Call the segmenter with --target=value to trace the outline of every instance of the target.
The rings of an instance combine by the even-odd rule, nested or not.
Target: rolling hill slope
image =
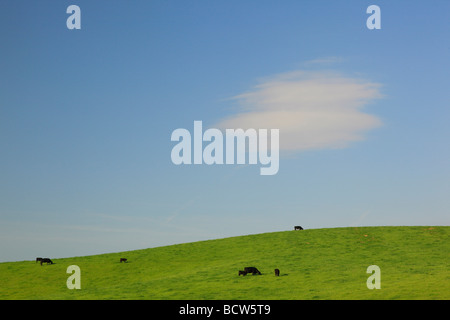
[[[125,252],[59,259],[53,259],[55,264],[42,266],[34,261],[0,263],[0,299],[212,299],[254,299],[258,300],[323,299],[450,299],[450,226],[418,226],[414,227],[358,227],[276,232],[189,243]],[[65,272],[69,265],[78,265],[81,271],[81,290],[69,290],[65,284],[69,275]],[[370,275],[366,271],[369,265],[378,265],[381,271],[381,289],[368,290],[366,282]],[[238,271],[248,266],[257,267],[263,275],[238,276]],[[280,277],[274,275],[274,268],[280,269]],[[128,258],[128,263],[119,263],[121,257]]]

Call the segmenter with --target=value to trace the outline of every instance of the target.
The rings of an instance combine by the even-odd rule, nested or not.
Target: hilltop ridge
[[[412,227],[353,227],[274,232],[187,243],[153,248],[72,258],[52,259],[55,264],[44,265],[31,261],[0,263],[1,282],[0,299],[212,299],[273,299],[450,299],[449,255],[450,249],[450,226],[417,226]],[[66,272],[68,265],[77,265],[81,271],[81,290],[69,290],[65,283],[69,276]],[[378,266],[381,271],[381,289],[368,289],[366,282],[370,275],[366,269],[372,265]],[[237,275],[246,267],[257,267],[261,275]],[[275,276],[274,269],[280,269],[280,276]],[[127,263],[120,262],[120,258],[127,258]]]

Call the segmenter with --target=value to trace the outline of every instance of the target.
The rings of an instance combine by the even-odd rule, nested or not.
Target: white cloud
[[[381,120],[373,115],[363,112],[363,107],[375,99],[382,97],[379,91],[380,85],[372,82],[344,76],[338,73],[311,71],[294,71],[265,79],[250,91],[233,97],[239,104],[240,112],[220,121],[216,126],[223,129],[228,128],[243,128],[280,129],[280,150],[298,151],[314,149],[337,148],[347,147],[350,142],[364,140],[364,133],[381,125]]]

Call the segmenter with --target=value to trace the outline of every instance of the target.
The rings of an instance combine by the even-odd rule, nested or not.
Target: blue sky
[[[0,177],[0,261],[30,260],[40,255],[53,258],[113,252],[247,234],[287,230],[298,224],[306,228],[394,225],[450,225],[449,121],[450,117],[450,43],[449,2],[333,1],[7,1],[0,2]],[[247,125],[256,118],[264,128],[280,127],[280,171],[274,176],[260,176],[259,165],[173,165],[171,133],[179,127],[192,131],[194,120],[202,120],[205,127]],[[73,3],[81,8],[81,30],[66,29],[67,7]],[[374,4],[381,8],[381,30],[368,30],[366,7]]]

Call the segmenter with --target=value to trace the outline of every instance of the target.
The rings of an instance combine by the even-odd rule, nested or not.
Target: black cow
[[[37,257],[36,259],[36,263],[42,261],[42,258],[41,257]]]
[[[275,276],[279,276],[280,274],[280,270],[279,269],[275,269],[274,272],[275,272]]]
[[[238,275],[238,276],[243,275],[244,276],[248,273],[245,271],[239,270]]]
[[[120,258],[120,262],[127,262],[127,259],[125,258]]]
[[[52,260],[48,258],[42,258],[41,261],[41,267],[43,263],[47,263],[48,266],[49,262],[51,264],[53,264]]]
[[[246,273],[252,273],[252,275],[258,274],[261,275],[261,272],[255,267],[245,267],[244,270]]]
[[[294,226],[294,230],[302,230],[304,229],[300,226]]]

